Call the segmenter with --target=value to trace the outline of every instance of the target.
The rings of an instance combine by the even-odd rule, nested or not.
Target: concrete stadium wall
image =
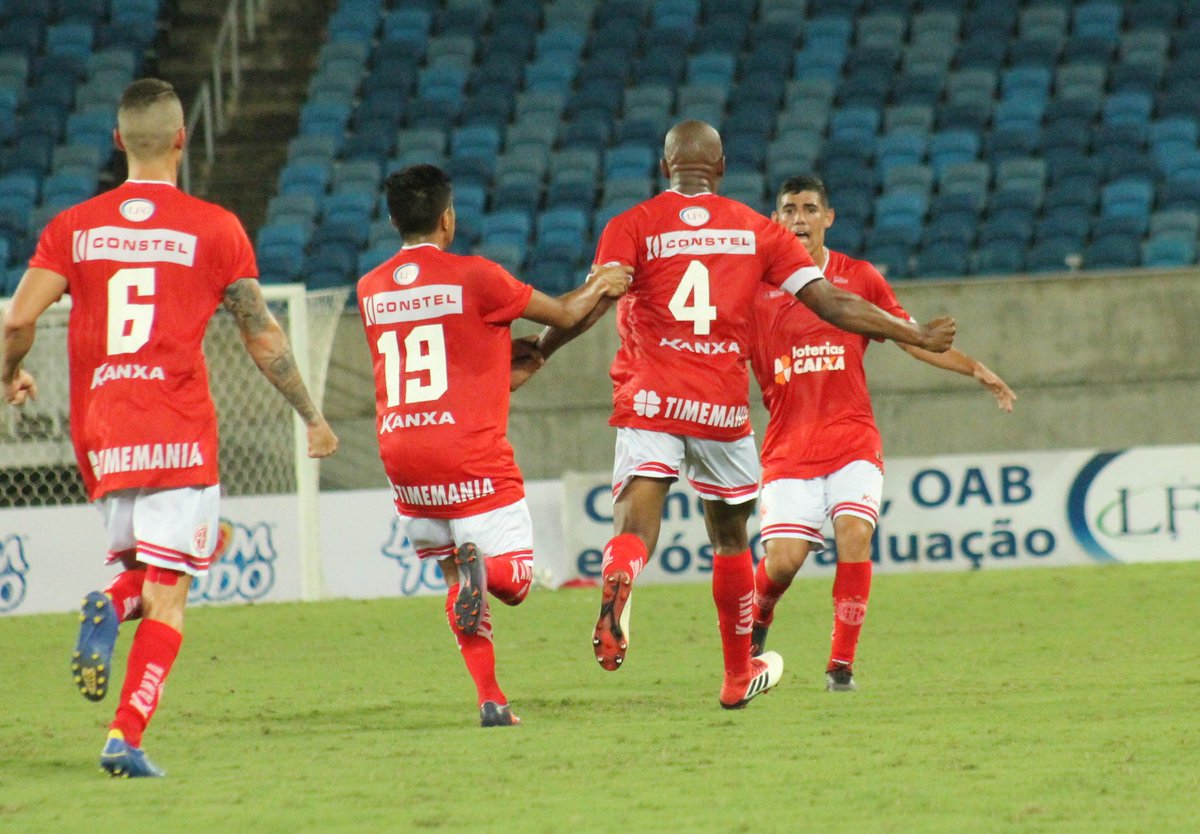
[[[1200,271],[1191,269],[1098,275],[901,282],[895,286],[901,302],[920,321],[942,314],[955,315],[960,328],[956,346],[1002,375],[1020,397],[1013,415],[998,412],[990,395],[972,380],[927,366],[891,345],[877,344],[868,352],[868,371],[886,453],[893,456],[1190,443],[1200,437]],[[607,370],[618,343],[611,315],[554,357],[513,399],[509,435],[526,478],[555,478],[569,470],[606,470],[611,466],[613,431],[607,424],[611,393]],[[349,315],[340,330],[326,403],[343,438],[344,460],[326,463],[324,485],[345,488],[375,485],[383,475],[375,458],[370,382],[360,325]],[[752,382],[753,422],[760,437],[766,418]]]

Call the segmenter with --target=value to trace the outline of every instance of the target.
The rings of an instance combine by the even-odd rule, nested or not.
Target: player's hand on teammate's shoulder
[[[537,346],[538,338],[535,334],[517,339],[512,340],[512,352],[510,386],[510,391],[515,391],[545,364],[545,357]]]
[[[17,372],[12,382],[4,382],[4,398],[10,404],[16,406],[22,406],[28,399],[37,400],[37,386],[33,376],[23,369]]]
[[[939,317],[919,326],[923,341],[917,346],[930,351],[940,353],[946,351],[952,346],[956,331],[956,321],[950,317]]]
[[[309,458],[323,458],[332,455],[338,448],[339,440],[325,419],[321,418],[316,422],[307,426],[308,454]]]
[[[609,264],[605,265],[593,264],[588,276],[588,282],[600,282],[604,296],[617,298],[623,295],[628,289],[633,271],[632,267],[620,264]]]
[[[1017,397],[1002,378],[981,363],[977,363],[973,374],[974,378],[987,388],[995,396],[999,409],[1011,413]]]

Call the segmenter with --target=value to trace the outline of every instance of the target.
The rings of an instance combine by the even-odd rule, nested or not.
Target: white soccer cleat
[[[768,691],[780,682],[784,666],[783,659],[777,652],[769,651],[751,659],[752,675],[748,682],[740,684],[726,680],[721,690],[720,704],[723,709],[742,709],[753,698]]]

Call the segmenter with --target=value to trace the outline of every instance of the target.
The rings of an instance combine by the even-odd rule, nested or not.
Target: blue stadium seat
[[[1192,265],[1196,262],[1196,235],[1185,236],[1176,234],[1167,234],[1150,238],[1142,247],[1142,265],[1149,267],[1180,267]]]

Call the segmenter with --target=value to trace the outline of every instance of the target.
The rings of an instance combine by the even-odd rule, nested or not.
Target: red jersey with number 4
[[[711,194],[690,196],[668,190],[613,218],[599,240],[596,262],[628,264],[634,268],[632,285],[617,305],[617,325],[621,343],[610,370],[614,386],[614,411],[609,424],[722,441],[735,440],[750,434],[747,363],[751,302],[762,281],[793,293],[822,275],[800,242],[787,231],[737,201]]]
[[[534,291],[495,263],[480,257],[454,255],[429,244],[406,248],[358,281],[359,304],[375,374],[379,448],[398,512],[409,517],[460,518],[504,507],[524,497],[523,481],[506,436],[511,368],[511,323],[523,313]]]
[[[95,499],[116,489],[203,486],[218,483],[217,424],[202,347],[205,330],[230,283],[258,274],[253,250],[238,219],[229,211],[181,192],[169,183],[131,181],[60,213],[45,227],[29,266],[53,271],[66,278],[72,301],[68,332],[71,426],[74,448],[89,497]]]
[[[881,438],[873,416],[863,361],[870,338],[842,330],[822,320],[792,297],[764,285],[757,294],[753,307],[755,336],[750,360],[770,415],[761,452],[764,483],[781,478],[805,479],[826,476],[859,459],[883,466]],[[910,319],[884,278],[870,263],[827,250],[826,278],[838,287],[857,294],[893,315]]]

